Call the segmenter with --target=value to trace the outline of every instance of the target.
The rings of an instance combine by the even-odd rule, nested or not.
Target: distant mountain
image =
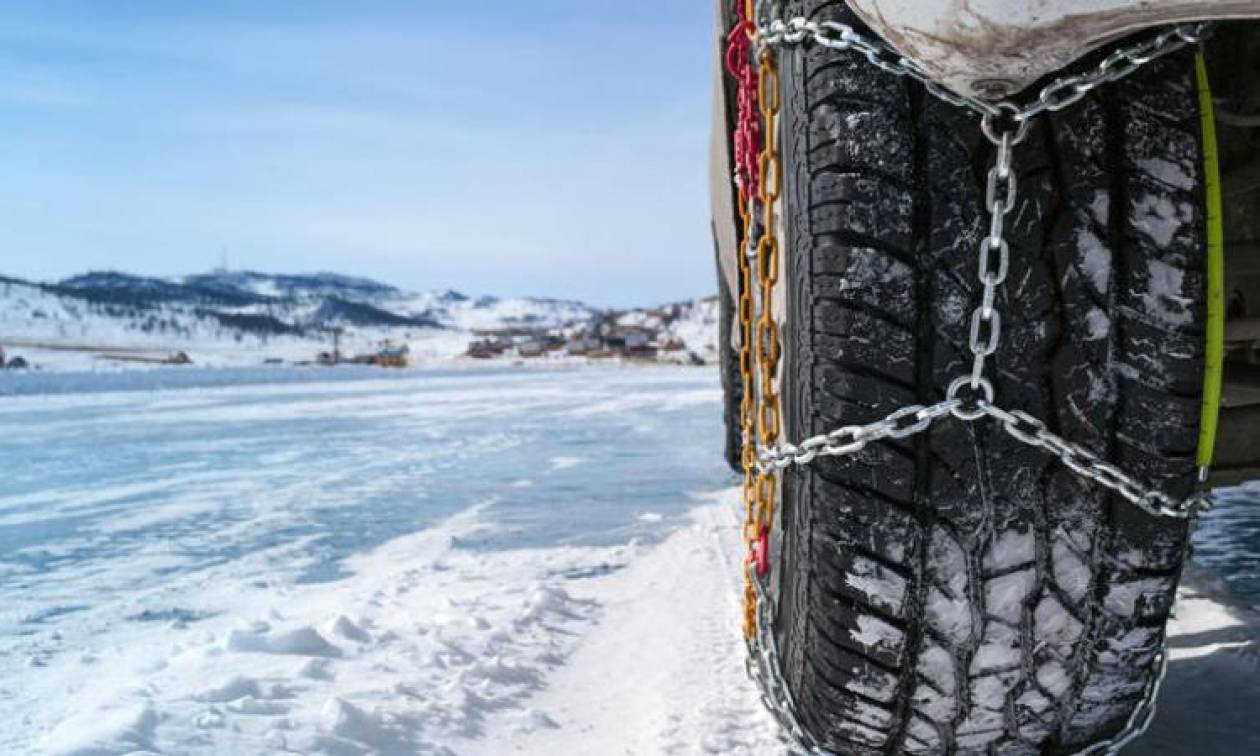
[[[341,330],[347,348],[366,349],[385,340],[411,343],[413,351],[429,344],[431,356],[459,355],[478,332],[530,328],[573,332],[599,320],[654,325],[665,337],[701,344],[704,352],[714,340],[716,311],[713,300],[698,300],[659,307],[611,311],[574,301],[539,298],[472,297],[447,289],[416,293],[370,279],[333,273],[283,274],[222,270],[171,278],[144,277],[116,271],[92,271],[52,283],[37,283],[0,275],[0,343],[58,350],[63,345],[149,349],[231,351],[254,344],[256,348],[306,356],[327,348],[333,328]]]
[[[333,273],[320,273],[300,275],[276,275],[245,271],[229,271],[219,270],[208,273],[186,276],[181,280],[186,286],[223,290],[231,290],[271,299],[288,299],[313,296],[333,296],[354,299],[374,299],[396,295],[400,292],[394,287],[365,278],[352,277]]]
[[[413,293],[374,280],[326,272],[295,275],[221,270],[174,278],[143,277],[115,271],[96,271],[78,275],[50,284],[39,284],[13,279],[2,279],[93,304],[145,310],[185,307],[243,329],[276,333],[282,325],[285,330],[323,329],[333,326],[449,328],[492,328],[514,324],[561,325],[591,317],[597,310],[575,302],[547,299],[501,299],[493,297],[472,298],[454,290]]]
[[[310,322],[322,327],[333,325],[382,326],[409,326],[439,328],[445,327],[439,320],[426,314],[417,316],[397,314],[363,302],[351,301],[335,296],[328,296],[323,298],[318,308],[310,318]]]
[[[47,288],[91,301],[142,306],[165,303],[241,306],[266,302],[267,298],[235,287],[219,285],[212,281],[185,283],[163,279],[142,277],[117,272],[108,271],[87,273],[68,278]]]

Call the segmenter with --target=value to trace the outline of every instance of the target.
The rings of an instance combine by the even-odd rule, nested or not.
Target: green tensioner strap
[[[1197,453],[1197,464],[1202,471],[1212,466],[1222,391],[1224,342],[1224,249],[1221,184],[1213,105],[1205,60],[1201,52],[1196,55],[1196,67],[1201,123],[1207,230],[1207,257],[1206,346],[1200,428]]]

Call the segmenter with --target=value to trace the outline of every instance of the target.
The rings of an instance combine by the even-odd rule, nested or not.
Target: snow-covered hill
[[[174,278],[150,278],[115,272],[90,272],[53,283],[38,283],[0,276],[0,346],[46,369],[64,369],[137,364],[130,359],[162,359],[182,351],[202,365],[254,365],[265,361],[304,362],[331,348],[333,329],[341,330],[340,346],[348,354],[372,352],[385,342],[408,345],[413,362],[461,357],[478,331],[545,330],[568,336],[599,320],[650,328],[662,343],[673,340],[685,344],[685,353],[710,362],[715,355],[716,303],[712,298],[682,302],[655,308],[608,311],[573,301],[531,298],[470,297],[452,290],[412,292],[373,280],[330,273],[291,275],[239,271],[217,271]]]

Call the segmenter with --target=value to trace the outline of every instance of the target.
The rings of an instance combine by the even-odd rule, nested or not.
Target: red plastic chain
[[[759,577],[764,577],[769,570],[769,529],[763,527],[753,548],[749,558]]]
[[[752,38],[756,30],[753,20],[747,17],[745,0],[734,0],[736,21],[727,38],[727,47],[725,60],[728,71],[737,82],[737,119],[732,138],[733,142],[735,178],[746,197],[758,197],[758,158],[760,151],[760,125],[758,105],[758,75],[750,54]]]

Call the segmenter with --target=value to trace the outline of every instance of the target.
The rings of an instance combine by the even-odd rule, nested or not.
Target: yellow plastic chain
[[[757,631],[755,579],[769,568],[769,538],[778,491],[776,470],[758,470],[756,449],[772,447],[778,440],[781,430],[781,412],[776,380],[781,349],[778,328],[774,315],[774,291],[779,278],[780,260],[775,206],[781,192],[782,171],[777,148],[777,120],[780,107],[780,80],[772,50],[759,51],[758,98],[762,124],[762,147],[758,159],[758,196],[762,217],[755,246],[757,270],[756,282],[760,300],[754,321],[752,268],[745,250],[752,248],[754,206],[742,189],[739,195],[744,244],[739,256],[741,350],[740,368],[744,391],[741,407],[745,515],[744,536],[750,553],[745,569],[744,614],[743,628],[746,638],[753,638]],[[752,14],[752,1],[746,2],[746,12]]]

